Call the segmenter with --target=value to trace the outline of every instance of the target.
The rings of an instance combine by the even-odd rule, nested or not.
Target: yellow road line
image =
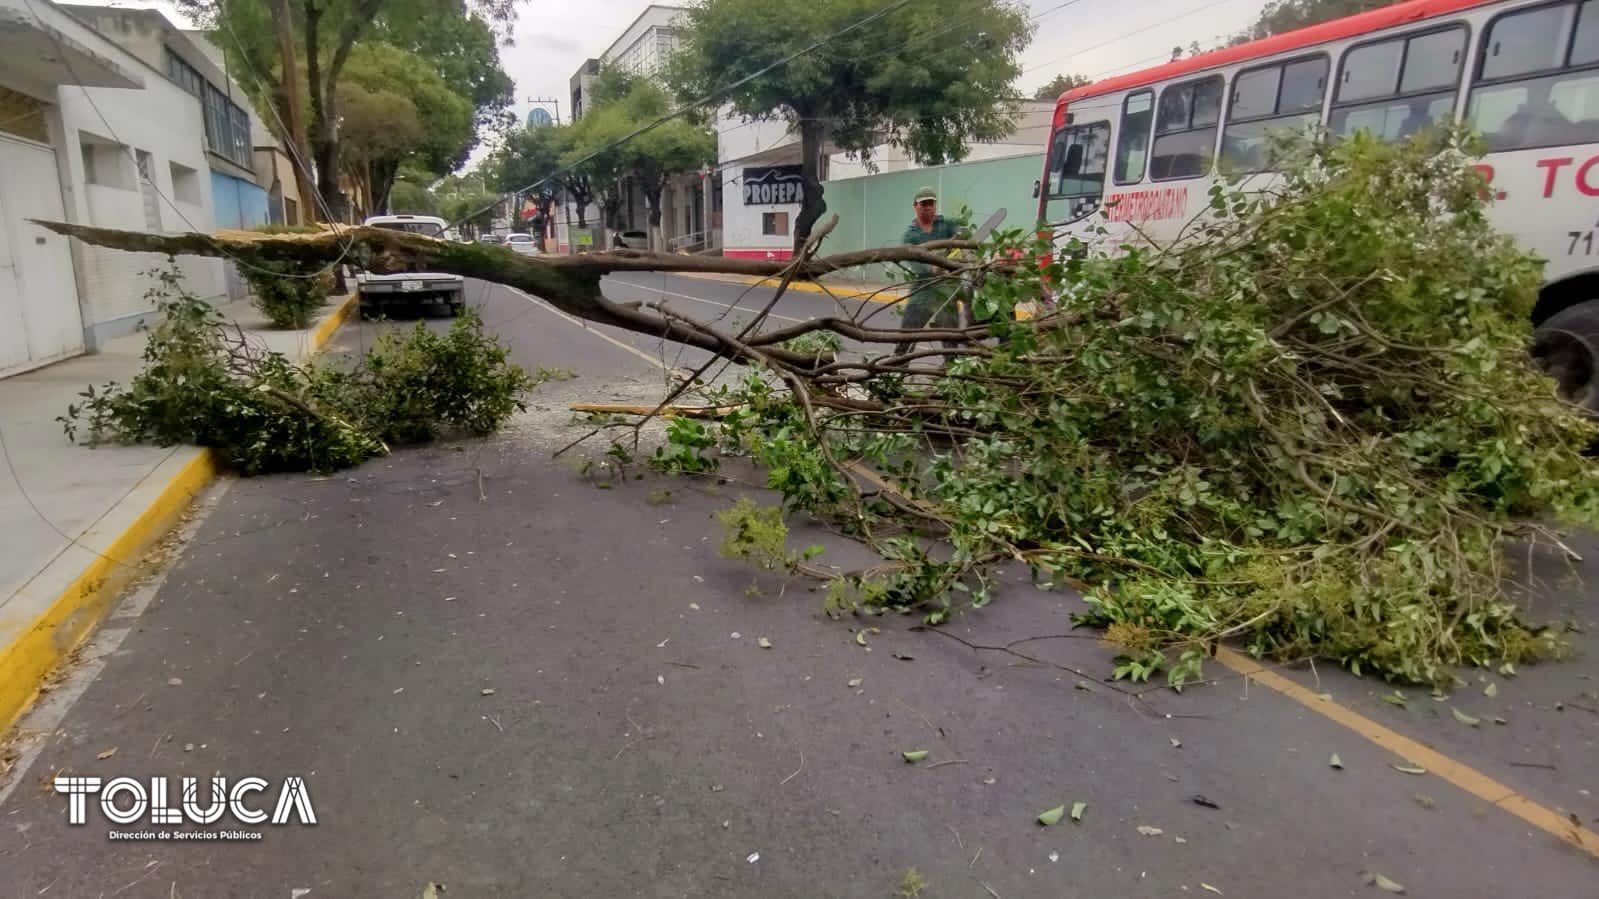
[[[1266,669],[1250,657],[1222,647],[1217,652],[1217,661],[1258,684],[1288,697],[1314,712],[1354,732],[1404,760],[1423,767],[1430,773],[1476,797],[1499,807],[1543,831],[1599,858],[1599,834],[1532,800],[1508,786],[1411,738],[1405,736],[1349,708],[1328,700],[1277,672]]]

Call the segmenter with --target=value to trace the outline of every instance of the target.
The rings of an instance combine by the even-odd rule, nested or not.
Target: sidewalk
[[[45,677],[85,637],[122,588],[142,573],[144,552],[176,522],[194,495],[216,474],[210,453],[195,447],[105,446],[93,449],[69,442],[56,419],[87,385],[99,387],[112,380],[125,384],[141,369],[145,337],[140,333],[109,342],[101,353],[74,358],[0,381],[0,439],[7,470],[0,470],[0,560],[0,731],[9,726],[33,699]],[[322,346],[354,307],[350,297],[332,299],[313,326],[301,331],[270,330],[264,317],[246,301],[219,307],[255,341],[294,358],[306,358]]]

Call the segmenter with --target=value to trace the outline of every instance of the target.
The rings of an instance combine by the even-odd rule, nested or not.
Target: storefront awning
[[[62,85],[138,89],[144,86],[143,78],[129,65],[115,60],[91,48],[83,41],[76,39],[64,29],[74,29],[76,23],[66,19],[59,28],[50,19],[62,15],[49,3],[39,0],[30,6],[14,4],[13,0],[0,0],[0,74],[41,87],[54,87]]]

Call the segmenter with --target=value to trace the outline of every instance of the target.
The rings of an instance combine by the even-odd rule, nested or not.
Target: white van
[[[356,277],[359,310],[363,318],[375,316],[384,305],[415,304],[431,301],[445,304],[453,315],[459,314],[464,305],[464,278],[451,274],[412,271],[390,274],[358,273]],[[364,226],[411,232],[444,240],[446,222],[439,217],[401,214],[369,217],[363,222]]]

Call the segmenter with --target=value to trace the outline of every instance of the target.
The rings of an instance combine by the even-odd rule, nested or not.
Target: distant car
[[[432,301],[445,304],[452,315],[459,314],[464,306],[464,279],[457,275],[414,270],[390,274],[356,273],[358,306],[362,317],[374,317],[384,306]],[[364,226],[410,232],[444,240],[446,222],[439,217],[411,215],[370,216],[363,222]]]
[[[503,243],[502,239],[499,235],[491,234],[482,234],[477,239],[477,243],[488,245],[499,245]]]
[[[536,240],[532,235],[521,233],[513,233],[506,236],[504,246],[521,255],[541,255],[542,251],[538,247]]]
[[[623,231],[615,234],[613,238],[615,246],[622,248],[645,250],[649,250],[649,238],[647,233],[643,231]]]

